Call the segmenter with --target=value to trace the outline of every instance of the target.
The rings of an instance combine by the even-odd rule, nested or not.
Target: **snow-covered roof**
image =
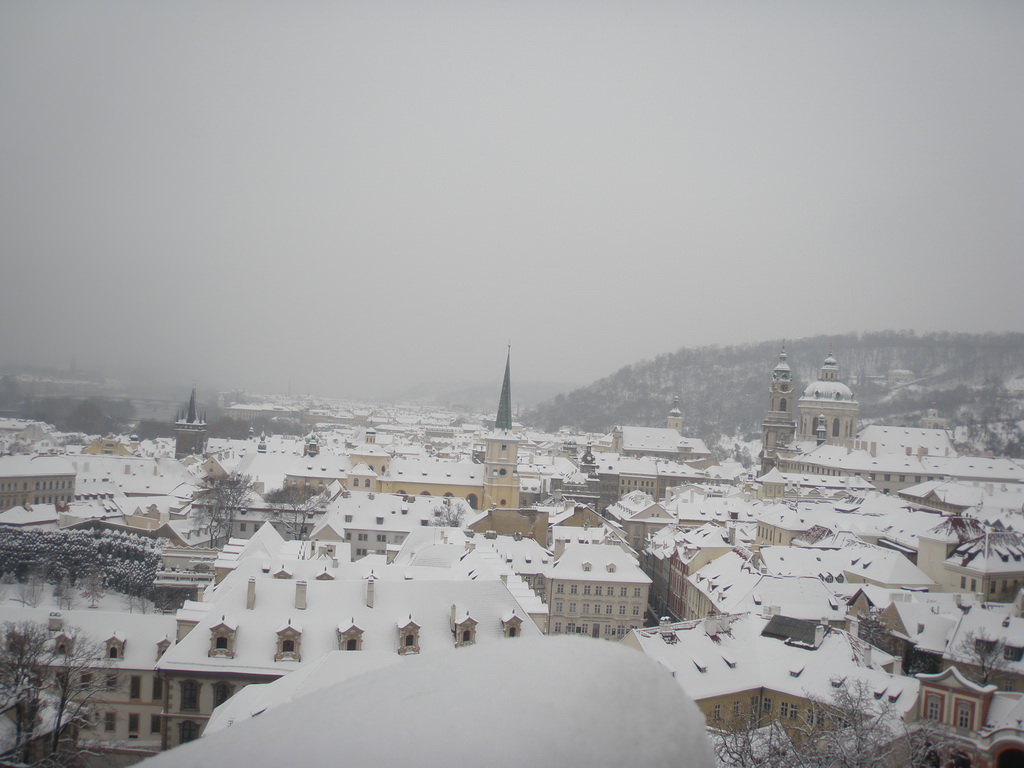
[[[827,701],[832,698],[836,683],[848,685],[863,679],[875,693],[880,691],[903,713],[915,704],[918,685],[917,679],[890,675],[881,666],[892,661],[891,657],[842,631],[829,630],[824,633],[820,646],[804,642],[790,642],[763,633],[771,620],[750,614],[734,614],[710,619],[675,623],[666,626],[633,630],[624,642],[640,649],[672,671],[678,684],[698,701],[764,688],[800,699],[812,698]]]
[[[328,685],[292,701],[140,763],[146,768],[214,764],[229,756],[232,762],[252,768],[274,768],[294,762],[298,748],[303,762],[337,762],[339,754],[355,765],[445,765],[480,759],[497,768],[567,763],[610,768],[624,765],[713,767],[715,763],[704,729],[704,718],[670,674],[646,657],[620,645],[570,637],[544,638],[515,638],[490,645],[463,648],[441,657],[406,657],[402,662],[346,679],[344,685]],[[615,714],[616,728],[594,727],[607,718],[609,702],[617,701],[626,689],[644,692]],[[337,717],[343,711],[358,711],[358,717]],[[453,713],[457,713],[457,733],[452,730]]]
[[[640,568],[635,557],[614,544],[588,544],[570,543],[565,545],[564,551],[545,571],[545,578],[564,580],[619,582],[635,584],[650,584],[652,580]]]
[[[356,623],[363,631],[363,649],[397,651],[399,622],[413,621],[421,627],[419,645],[424,653],[455,650],[449,623],[452,604],[478,621],[476,642],[484,644],[503,639],[502,616],[512,611],[526,619],[528,614],[499,579],[470,580],[442,572],[422,577],[429,569],[374,567],[373,606],[368,606],[366,576],[371,572],[362,561],[328,567],[335,579],[316,579],[329,560],[317,559],[262,563],[252,559],[245,560],[206,596],[209,606],[196,628],[166,653],[159,667],[200,672],[220,670],[277,677],[338,648],[337,626]],[[210,628],[219,623],[222,615],[231,615],[238,625],[233,658],[209,657]],[[298,622],[302,624],[301,661],[274,661],[274,644],[277,631],[287,624]],[[256,579],[254,609],[246,609],[249,577]],[[295,607],[299,581],[305,581],[305,609]],[[523,635],[540,633],[532,621],[523,621]],[[283,564],[293,577],[274,578]]]
[[[866,581],[885,586],[897,587],[930,588],[935,586],[934,581],[902,554],[893,550],[851,539],[843,549],[826,549],[805,547],[766,546],[760,548],[759,555],[768,572],[777,575],[802,576],[817,576],[829,583],[836,581]]]

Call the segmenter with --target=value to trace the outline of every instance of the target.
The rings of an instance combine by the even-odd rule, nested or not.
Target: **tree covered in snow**
[[[895,765],[918,768],[932,765],[940,740],[936,734],[921,728],[909,728],[895,707],[886,697],[878,698],[865,681],[846,681],[837,687],[830,698],[811,698],[800,710],[801,716],[784,721],[765,717],[755,709],[730,721],[715,722],[715,727],[709,730],[720,766],[732,768],[759,766],[766,768],[890,768]]]
[[[143,595],[150,591],[159,566],[162,542],[123,532],[91,530],[59,531],[44,531],[33,529],[0,528],[0,573],[9,573],[21,584],[29,583],[35,578],[60,586],[65,593],[69,586],[78,585],[93,568],[98,570],[104,587],[128,594]]]
[[[266,500],[271,503],[268,513],[268,519],[278,527],[283,528],[284,536],[289,539],[304,539],[312,529],[315,515],[324,510],[328,499],[326,490],[318,493],[304,487],[296,486],[288,486],[272,495],[267,495]]]
[[[0,643],[0,703],[9,710],[14,726],[14,743],[7,755],[20,764],[27,764],[34,756],[45,755],[37,764],[58,765],[73,763],[75,755],[72,745],[77,728],[87,723],[90,703],[108,689],[109,679],[99,671],[110,665],[99,643],[73,627],[62,628],[57,635],[40,623],[25,621],[3,624],[4,643]]]
[[[230,536],[233,519],[237,513],[248,508],[254,495],[252,476],[235,472],[223,477],[209,479],[207,491],[195,506],[199,520],[208,527],[211,546],[217,548],[223,546]]]

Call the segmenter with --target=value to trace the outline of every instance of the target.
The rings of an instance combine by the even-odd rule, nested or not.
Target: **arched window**
[[[780,401],[780,411],[785,412],[787,409],[787,399],[783,397]]]
[[[471,493],[466,496],[466,500],[470,507],[475,510],[477,509],[478,501],[477,495]]]
[[[406,635],[404,641],[405,647],[409,648],[413,647],[415,640],[415,636],[411,633]]]
[[[840,421],[838,418],[834,418],[832,428],[832,437],[840,437]]]
[[[119,656],[118,649],[116,645],[111,645],[108,650],[108,657],[111,659],[117,659]]]
[[[218,706],[228,700],[231,696],[233,692],[233,688],[229,683],[223,682],[218,682],[213,686],[214,705]]]
[[[462,631],[462,643],[470,643],[472,639],[472,633],[469,629]]]
[[[353,637],[348,639],[345,650],[349,651],[353,651],[358,650],[358,640]]]
[[[295,645],[294,640],[290,639],[286,639],[282,641],[282,645],[281,649],[283,653],[294,653],[295,649]]]
[[[190,720],[186,720],[179,724],[179,739],[180,743],[185,743],[197,739],[199,735],[199,727],[197,723]]]
[[[226,650],[228,647],[228,638],[225,636],[219,636],[216,638],[215,645],[216,649],[221,650]]]

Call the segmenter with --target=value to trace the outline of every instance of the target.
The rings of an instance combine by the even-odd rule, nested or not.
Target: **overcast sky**
[[[683,347],[878,329],[1024,331],[1024,152],[1024,2],[940,2],[442,2],[5,2],[0,9],[0,362],[164,371],[204,386],[352,395],[387,394],[413,382],[500,381],[507,343],[512,343],[514,380],[584,384],[629,363]]]

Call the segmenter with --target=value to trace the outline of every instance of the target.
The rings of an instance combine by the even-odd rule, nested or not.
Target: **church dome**
[[[805,390],[801,400],[856,402],[853,393],[849,387],[841,382],[837,381],[824,381],[820,380],[810,383]]]

